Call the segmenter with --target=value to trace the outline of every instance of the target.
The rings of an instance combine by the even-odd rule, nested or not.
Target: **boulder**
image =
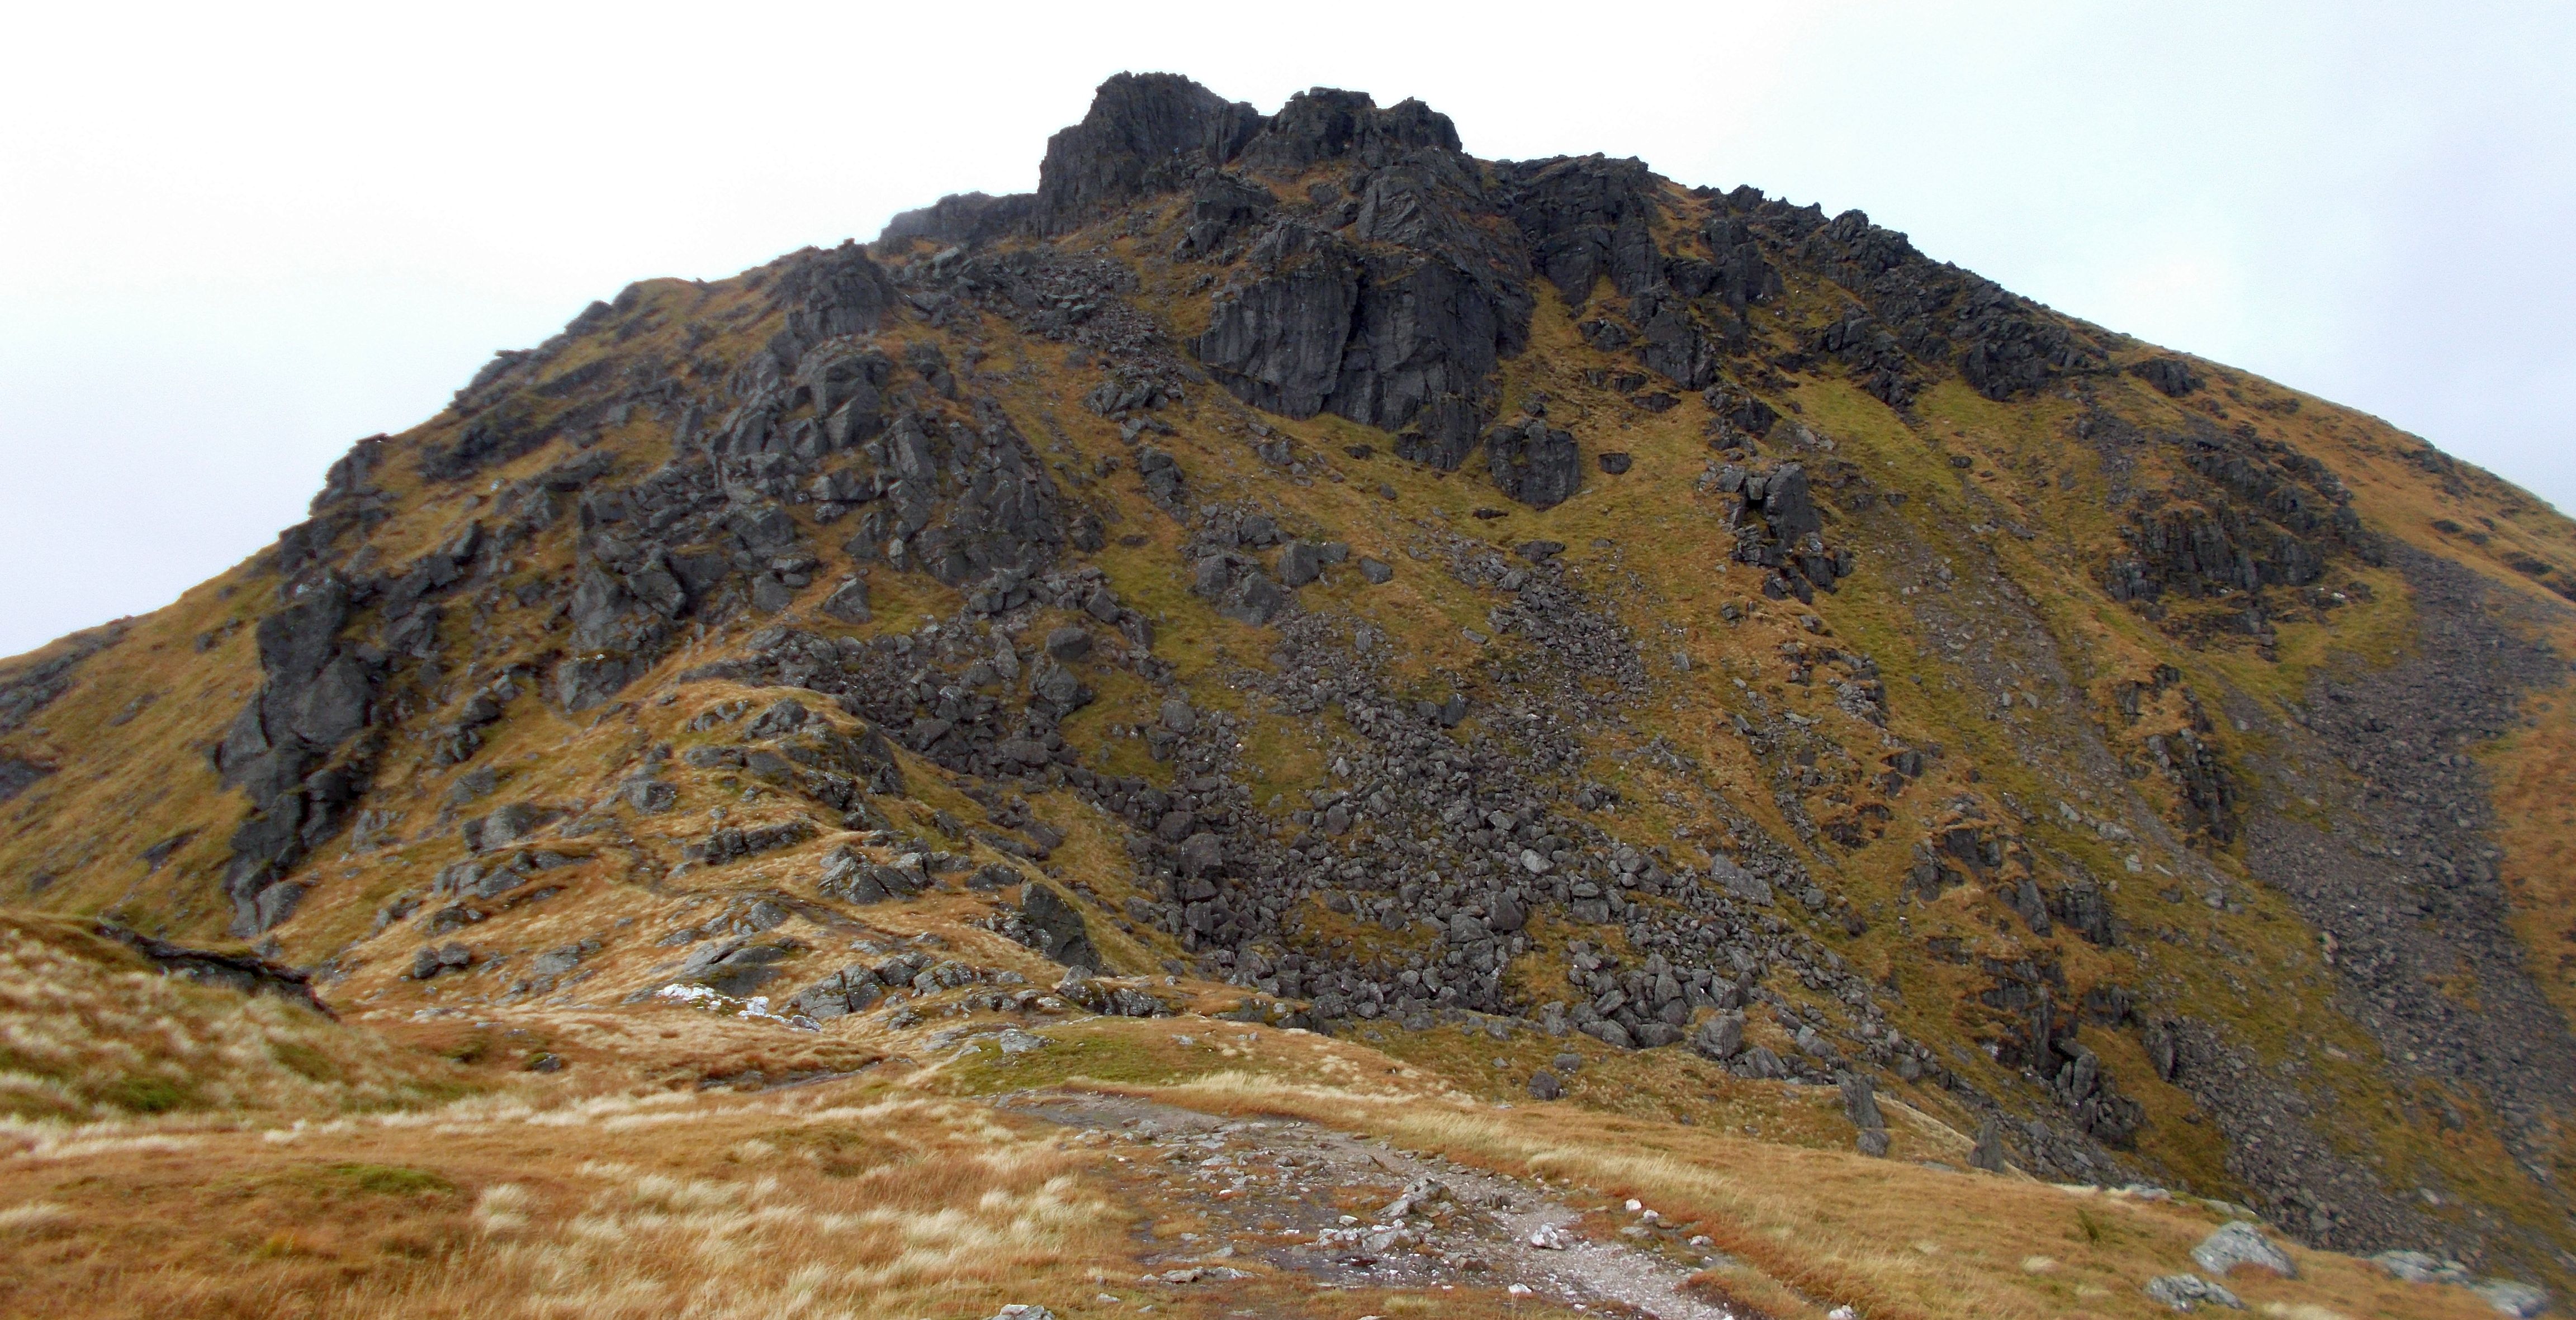
[[[1024,888],[1020,914],[1034,938],[1034,947],[1054,961],[1067,966],[1097,971],[1105,965],[1089,939],[1082,913],[1049,886],[1031,882]]]
[[[1694,1034],[1691,1043],[1694,1050],[1710,1059],[1722,1061],[1731,1058],[1743,1050],[1745,1021],[1742,1013],[1723,1013],[1704,1021]]]
[[[2299,1277],[2295,1265],[2287,1254],[2264,1237],[2256,1224],[2242,1220],[2229,1223],[2210,1233],[2192,1252],[2194,1262],[2202,1269],[2222,1278],[2238,1266],[2249,1266],[2266,1270],[2285,1278]]]
[[[851,624],[865,623],[872,620],[869,592],[865,581],[854,576],[845,580],[817,607],[827,616]]]
[[[2243,1301],[2225,1287],[2190,1274],[2154,1277],[2142,1289],[2149,1298],[2177,1312],[2189,1312],[2202,1305],[2216,1305],[2240,1310],[2245,1309]]]
[[[1297,540],[1289,543],[1280,553],[1277,563],[1277,571],[1280,581],[1289,588],[1298,588],[1313,582],[1321,576],[1323,567],[1319,546],[1312,542]]]
[[[2006,1172],[2006,1155],[2001,1136],[2001,1124],[1995,1116],[1988,1115],[1981,1121],[1968,1162],[1971,1167],[1995,1173]]]
[[[1045,647],[1048,654],[1059,662],[1070,664],[1087,659],[1093,651],[1094,639],[1089,632],[1079,627],[1067,625],[1050,631],[1045,640]]]
[[[1847,1117],[1855,1127],[1864,1130],[1884,1129],[1886,1123],[1875,1099],[1874,1086],[1866,1076],[1858,1073],[1847,1073],[1840,1079],[1839,1086]]]
[[[1490,476],[1496,488],[1508,497],[1537,509],[1552,508],[1579,491],[1581,483],[1580,451],[1571,433],[1547,426],[1543,419],[1533,417],[1497,428],[1486,437]]]
[[[1178,860],[1179,872],[1186,878],[1197,879],[1215,876],[1222,873],[1224,862],[1223,844],[1219,836],[1211,832],[1202,831],[1189,835],[1180,846]]]

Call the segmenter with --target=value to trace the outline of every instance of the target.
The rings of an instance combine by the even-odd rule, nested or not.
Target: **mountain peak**
[[[1789,1143],[2076,1184],[2187,1189],[2309,1245],[2280,1304],[2358,1307],[2331,1252],[2417,1251],[2565,1283],[2576,960],[2556,818],[2575,736],[2576,528],[2514,489],[2362,414],[2068,318],[1932,256],[1865,216],[1667,179],[1636,159],[1480,160],[1428,106],[1318,87],[1267,116],[1174,74],[1118,74],[1047,148],[1033,195],[958,194],[895,218],[873,244],[802,250],[725,282],[640,282],[480,373],[429,423],[358,442],[279,545],[170,606],[0,669],[0,857],[26,905],[110,917],[170,939],[240,937],[395,1029],[460,1019],[617,1036],[586,1063],[697,1083],[744,1073],[736,1032],[795,1034],[758,1072],[857,1087],[1018,1086],[1091,1040],[1158,1086],[1208,1041],[1308,1088],[1392,1076],[1474,1104],[1760,1136],[1747,1160]],[[1733,1239],[1773,1310],[1904,1286],[1881,1255],[1759,1234]],[[1987,1312],[2035,1307],[2048,1272],[2005,1265],[1974,1285]],[[2179,1222],[2091,1232],[2082,1251],[2181,1251]],[[996,1073],[958,1051],[1007,1025]],[[1928,1183],[1977,1205],[2018,1183]],[[713,1035],[654,1034],[712,1007]]]

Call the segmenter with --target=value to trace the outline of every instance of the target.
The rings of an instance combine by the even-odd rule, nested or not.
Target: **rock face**
[[[1280,218],[1253,243],[1240,280],[1217,293],[1208,328],[1192,346],[1215,379],[1248,403],[1295,418],[1327,412],[1398,433],[1397,453],[1447,469],[1460,464],[1493,406],[1492,374],[1501,355],[1517,352],[1527,336],[1528,300],[1518,286],[1476,269],[1474,257],[1441,246],[1447,235],[1420,223],[1398,231],[1391,201],[1364,214],[1390,236],[1375,244],[1356,242],[1294,217]],[[1414,213],[1443,204],[1467,183],[1448,157],[1427,156],[1412,167],[1405,204]],[[1384,195],[1400,185],[1384,184],[1372,196]]]
[[[234,908],[233,930],[240,935],[262,932],[290,915],[302,889],[284,879],[311,849],[338,832],[366,783],[365,747],[354,758],[334,758],[370,722],[380,666],[339,636],[352,614],[351,588],[337,577],[325,576],[284,609],[261,620],[257,632],[262,681],[259,691],[233,722],[213,755],[224,784],[244,789],[254,812],[235,832],[224,886]]]

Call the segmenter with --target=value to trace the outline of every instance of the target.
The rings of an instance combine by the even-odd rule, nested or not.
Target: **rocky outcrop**
[[[2131,553],[2110,562],[2103,572],[2107,593],[2154,616],[2166,596],[2198,599],[2243,595],[2254,607],[2243,619],[2244,630],[2260,635],[2267,588],[2302,588],[2319,581],[2339,556],[2374,564],[2382,555],[2380,539],[2362,528],[2347,487],[2326,467],[2262,437],[2249,423],[2227,433],[2206,425],[2141,441],[2177,447],[2188,474],[2165,490],[2142,493],[2132,501],[2132,519],[2120,532]]]
[[[2160,392],[2170,397],[2181,398],[2203,387],[2205,382],[2187,360],[2173,355],[2156,355],[2132,364],[2128,369],[2130,373],[2145,381]]]
[[[267,995],[299,1005],[327,1017],[334,1016],[315,994],[308,972],[272,963],[255,955],[187,947],[138,932],[115,922],[101,920],[93,924],[94,933],[128,947],[164,974],[249,995]]]
[[[1025,886],[1020,910],[1034,947],[1051,959],[1066,966],[1092,971],[1104,970],[1105,965],[1089,937],[1082,913],[1049,886],[1032,883]]]
[[[1463,459],[1495,403],[1491,376],[1500,359],[1526,342],[1529,307],[1526,294],[1510,281],[1471,269],[1449,253],[1370,250],[1298,218],[1282,218],[1254,243],[1238,280],[1215,294],[1209,326],[1191,346],[1218,382],[1252,405],[1297,418],[1328,412],[1401,434],[1397,452],[1452,469]]]
[[[917,239],[945,245],[982,243],[997,239],[1030,225],[1036,216],[1035,194],[1013,194],[997,197],[978,192],[946,195],[931,206],[903,212],[891,218],[876,240],[877,245],[895,244]]]
[[[1264,118],[1247,103],[1226,101],[1191,80],[1176,75],[1120,73],[1101,84],[1083,121],[1050,137],[1040,171],[1040,183],[1034,199],[1034,224],[1041,234],[1061,233],[1089,223],[1105,207],[1182,185],[1197,168],[1222,164],[1234,158],[1263,126]]]
[[[118,623],[80,633],[53,644],[60,649],[48,655],[15,662],[7,672],[0,674],[0,737],[27,727],[34,717],[73,688],[81,664],[123,639],[125,628]]]
[[[1610,160],[1597,156],[1506,165],[1499,172],[1509,195],[1503,209],[1528,244],[1530,267],[1552,283],[1569,306],[1581,310],[1605,276],[1617,293],[1632,298],[1664,284],[1663,260],[1652,237],[1654,177],[1638,159]]]
[[[1855,568],[1847,555],[1829,548],[1822,537],[1823,522],[1805,465],[1793,462],[1764,469],[1729,463],[1717,469],[1709,483],[1726,503],[1725,519],[1736,536],[1735,559],[1773,571],[1763,584],[1767,596],[1812,601],[1814,590],[1833,591],[1839,579],[1850,576]]]
[[[1318,87],[1292,96],[1242,150],[1242,163],[1248,168],[1282,174],[1297,174],[1323,163],[1348,161],[1374,170],[1422,149],[1453,154],[1460,152],[1460,139],[1450,119],[1415,99],[1381,111],[1366,93]]]
[[[262,679],[260,689],[233,722],[213,754],[224,786],[242,788],[252,811],[234,834],[223,886],[234,907],[235,934],[258,934],[286,918],[304,891],[285,879],[309,850],[339,831],[368,781],[368,749],[361,744],[350,757],[338,755],[372,721],[375,688],[383,674],[382,651],[345,641],[341,634],[356,610],[352,585],[332,575],[299,587],[291,604],[260,621],[256,632]]]

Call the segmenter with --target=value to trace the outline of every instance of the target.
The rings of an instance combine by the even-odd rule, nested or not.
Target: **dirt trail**
[[[1203,1230],[1156,1241],[1149,1225],[1146,1260],[1168,1284],[1218,1283],[1236,1276],[1237,1265],[1258,1262],[1335,1287],[1525,1289],[1535,1298],[1668,1320],[1736,1320],[1731,1311],[1682,1290],[1692,1270],[1655,1252],[1580,1236],[1581,1211],[1519,1181],[1433,1159],[1419,1158],[1292,1118],[1229,1120],[1135,1098],[1047,1090],[1005,1097],[1002,1108],[1080,1130],[1114,1154],[1113,1170],[1137,1204],[1168,1204],[1204,1220]],[[1634,1215],[1625,1233],[1718,1265],[1725,1259],[1688,1243],[1682,1230]]]

